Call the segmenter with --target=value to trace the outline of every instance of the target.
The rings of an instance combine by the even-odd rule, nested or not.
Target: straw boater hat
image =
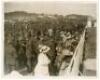
[[[50,49],[51,48],[43,44],[39,44],[39,49],[40,53],[47,53]]]

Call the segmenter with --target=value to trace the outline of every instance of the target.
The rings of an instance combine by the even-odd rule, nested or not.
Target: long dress
[[[34,73],[35,76],[49,76],[49,72],[48,65],[50,62],[50,61],[46,55],[47,54],[41,53],[40,53],[38,57],[38,62],[35,68]]]

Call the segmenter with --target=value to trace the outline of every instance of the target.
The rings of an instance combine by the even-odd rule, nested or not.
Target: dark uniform
[[[32,38],[27,42],[26,47],[26,51],[27,63],[28,71],[31,72],[32,72],[32,68],[33,70],[37,62],[37,56],[39,52],[38,51],[37,47],[38,43],[37,45],[37,40],[36,40]]]
[[[8,74],[10,72],[16,68],[16,59],[17,57],[15,48],[11,45],[13,44],[7,44],[5,47],[5,59],[6,67]]]
[[[56,48],[55,50],[56,46],[56,45],[53,39],[51,38],[49,38],[42,43],[48,46],[49,48],[50,46],[50,49],[47,53],[47,55],[51,61],[51,63],[49,65],[49,69],[50,75],[56,75],[56,69],[57,69],[55,65],[54,64],[56,57],[57,53],[56,55]]]
[[[20,68],[24,68],[26,65],[27,58],[26,55],[26,46],[22,44],[25,44],[21,42],[20,47],[19,45],[18,55],[17,53],[18,57],[17,56],[18,65],[16,65]]]

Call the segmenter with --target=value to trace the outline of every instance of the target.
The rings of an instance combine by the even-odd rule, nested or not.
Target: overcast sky
[[[86,15],[90,15],[94,17],[96,17],[96,3],[80,3],[76,2],[78,3],[74,2],[73,3],[71,2],[15,2],[17,3],[13,2],[14,3],[10,2],[6,2],[5,4],[4,2],[4,10],[5,12],[20,11],[24,11],[31,12],[32,14],[32,12],[36,13],[40,13],[53,14],[60,14],[64,15],[71,14],[79,14]]]

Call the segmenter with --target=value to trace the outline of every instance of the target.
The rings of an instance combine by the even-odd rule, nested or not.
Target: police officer
[[[16,61],[17,55],[16,54],[16,50],[13,46],[11,40],[7,40],[7,43],[5,47],[5,60],[7,71],[8,73],[15,69],[16,67]]]

